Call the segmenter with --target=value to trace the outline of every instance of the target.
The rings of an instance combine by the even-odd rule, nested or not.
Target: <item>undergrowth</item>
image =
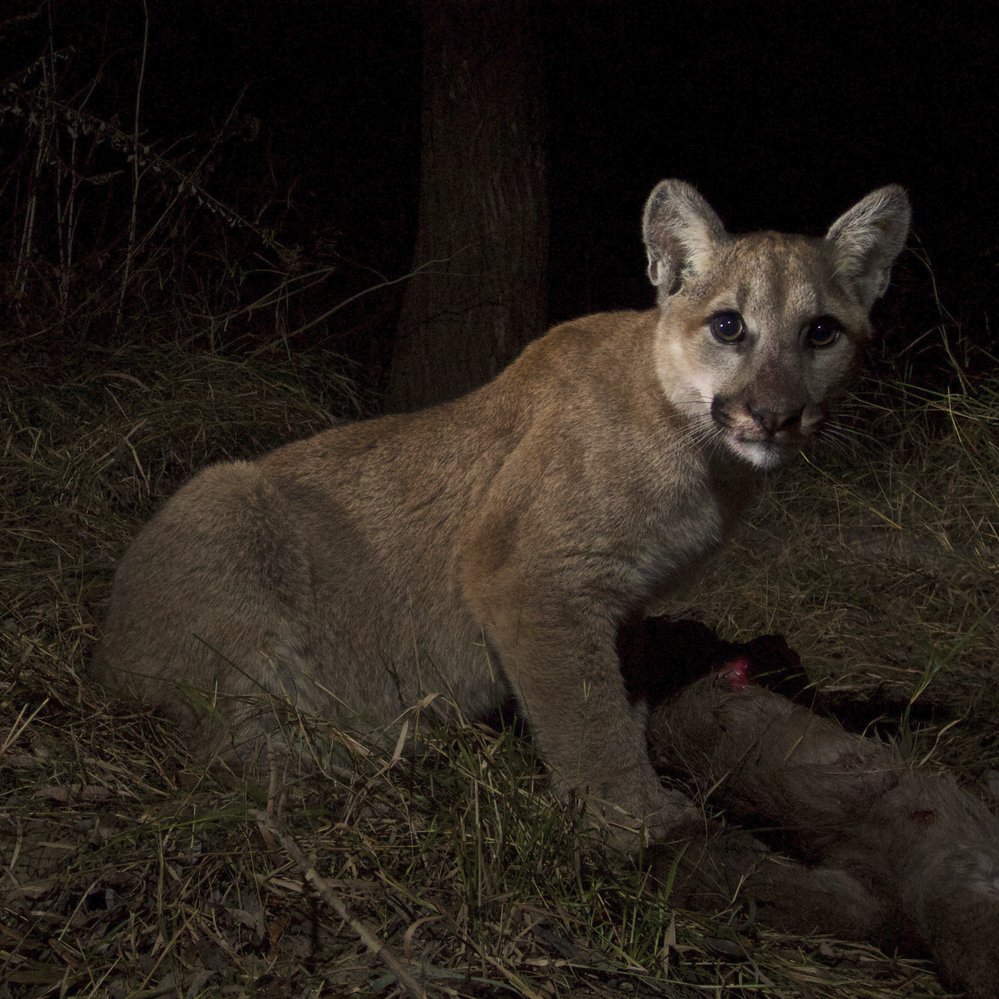
[[[932,734],[933,751],[944,750],[942,759],[982,776],[999,764],[999,746],[991,722],[999,703],[990,678],[995,668],[999,629],[994,610],[999,598],[999,537],[997,531],[999,464],[999,397],[994,379],[950,393],[927,393],[905,383],[882,384],[877,396],[893,408],[872,415],[876,433],[862,423],[834,447],[816,452],[800,467],[778,477],[733,545],[696,581],[688,610],[739,640],[765,631],[786,634],[826,692],[844,691],[872,702],[901,700],[944,722],[945,732]]]
[[[354,766],[287,782],[242,783],[198,764],[187,754],[182,734],[154,714],[107,700],[85,673],[114,562],[138,524],[186,476],[209,460],[246,456],[322,427],[356,402],[320,376],[323,357],[304,365],[225,358],[180,342],[165,346],[82,350],[54,383],[42,385],[27,361],[2,380],[3,585],[0,624],[0,832],[4,861],[0,906],[0,996],[393,995],[404,987],[384,956],[389,953],[432,994],[467,996],[633,995],[910,996],[942,994],[931,973],[876,949],[819,938],[795,940],[769,932],[735,909],[712,918],[675,910],[665,892],[650,889],[639,865],[590,843],[575,816],[552,797],[528,740],[462,718],[421,740],[414,754],[353,755]],[[864,448],[818,455],[780,476],[733,545],[670,610],[694,614],[732,638],[779,630],[797,648],[819,690],[938,704],[940,718],[911,730],[912,748],[982,780],[999,766],[993,685],[996,584],[996,388],[987,384],[973,393],[921,399],[899,385],[897,412]],[[327,889],[345,906],[346,922],[323,893]],[[291,858],[289,841],[308,859],[304,867]],[[366,947],[355,921],[382,950]]]

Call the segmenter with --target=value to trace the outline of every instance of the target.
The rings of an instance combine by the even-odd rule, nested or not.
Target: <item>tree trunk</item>
[[[423,0],[423,92],[421,190],[414,271],[405,295],[393,356],[387,400],[390,409],[406,411],[455,397],[490,380],[544,329],[546,308],[545,276],[548,234],[547,192],[545,187],[544,114],[540,15],[538,5],[525,0]]]

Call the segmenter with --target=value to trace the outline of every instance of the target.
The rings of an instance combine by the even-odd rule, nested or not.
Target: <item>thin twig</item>
[[[341,301],[323,313],[304,323],[288,333],[283,338],[286,342],[292,338],[316,326],[329,318],[334,314],[355,301],[377,290],[387,288],[409,279],[427,270],[436,264],[450,262],[460,253],[469,248],[469,244],[460,248],[451,256],[430,259],[401,276],[391,279],[387,279],[363,289]],[[255,350],[251,356],[259,355],[270,347],[270,343],[266,343]]]
[[[143,0],[144,28],[142,52],[135,97],[133,134],[132,139],[132,195],[130,221],[124,273],[121,282],[116,322],[116,329],[121,327],[128,284],[135,255],[137,232],[137,218],[141,173],[140,142],[139,144],[141,102],[148,51],[149,35],[149,13],[147,0]]]
[[[393,951],[379,939],[373,930],[363,921],[353,916],[341,896],[326,879],[321,876],[292,836],[284,832],[266,812],[252,808],[248,814],[261,828],[276,838],[290,858],[299,866],[305,878],[342,920],[347,923],[365,946],[394,973],[399,983],[409,995],[422,999],[428,999],[428,994]]]

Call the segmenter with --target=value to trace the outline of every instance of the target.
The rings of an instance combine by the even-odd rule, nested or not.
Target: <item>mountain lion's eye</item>
[[[815,320],[805,329],[804,340],[806,346],[815,349],[821,349],[829,347],[838,341],[843,331],[839,322],[832,317],[824,316]]]
[[[743,319],[739,313],[734,311],[723,311],[715,314],[710,318],[708,325],[711,333],[716,340],[723,344],[734,344],[740,342],[745,338],[746,330]]]

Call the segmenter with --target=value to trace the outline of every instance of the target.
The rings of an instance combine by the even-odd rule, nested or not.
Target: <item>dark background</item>
[[[773,227],[820,233],[845,209],[875,186],[897,180],[909,189],[914,205],[913,253],[906,254],[896,282],[906,291],[908,336],[918,339],[939,317],[934,291],[960,327],[964,338],[991,349],[998,239],[994,190],[998,171],[995,2],[734,2],[734,0],[645,3],[551,0],[543,4],[551,202],[549,321],[600,309],[652,304],[637,223],[644,198],[658,179],[674,175],[694,182],[733,230]],[[149,0],[149,42],[141,111],[147,137],[167,149],[173,137],[217,126],[236,105],[261,121],[253,155],[279,185],[291,191],[300,216],[332,231],[345,269],[356,268],[359,282],[373,271],[393,278],[412,267],[420,164],[420,5],[410,0]],[[143,10],[140,0],[78,0],[53,4],[56,43],[101,47],[106,79],[114,81],[126,109],[133,92],[142,40]],[[105,87],[101,99],[115,103],[115,85]]]

